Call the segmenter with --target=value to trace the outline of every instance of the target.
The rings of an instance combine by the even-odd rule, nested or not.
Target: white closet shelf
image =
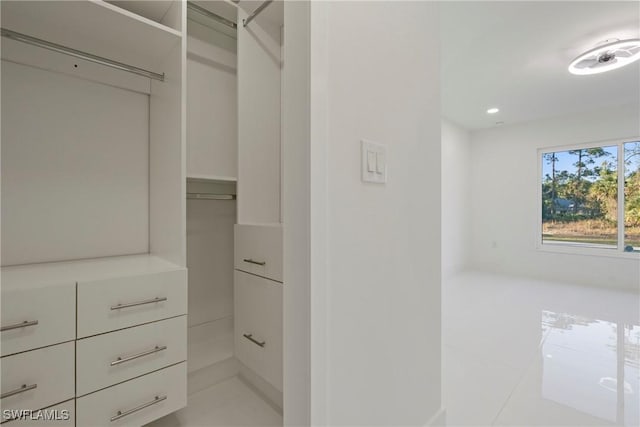
[[[266,23],[274,26],[279,27],[284,25],[284,1],[276,0],[270,4],[255,17],[256,22],[260,25],[260,23]],[[238,8],[242,10],[247,15],[251,14],[265,2],[265,0],[243,0],[238,4]],[[242,24],[242,19],[237,21]],[[243,19],[246,19],[243,15]]]
[[[138,0],[105,0],[106,2],[126,10],[132,13],[156,22],[161,22],[163,18],[171,7],[172,3],[171,1],[161,0],[146,0],[142,1]]]
[[[236,182],[239,180],[235,177],[224,176],[208,175],[188,175],[187,178],[190,181],[213,182],[221,182],[225,183],[230,182]]]
[[[80,0],[76,1],[2,1],[1,6],[2,27],[20,33],[72,48],[144,68],[156,68],[180,42],[183,34],[179,31],[100,0]],[[163,70],[154,70],[162,74]]]
[[[71,281],[87,281],[102,280],[120,277],[142,275],[179,270],[183,270],[183,268],[164,259],[150,254],[132,255],[108,257],[82,260],[8,266],[0,268],[1,282],[4,289],[18,288],[23,289],[31,287],[45,287]]]

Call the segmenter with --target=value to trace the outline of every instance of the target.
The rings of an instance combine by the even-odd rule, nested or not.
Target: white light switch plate
[[[361,164],[362,176],[362,181],[367,182],[383,184],[386,183],[387,177],[387,161],[386,146],[381,144],[365,140],[361,140],[361,156],[362,160]],[[372,165],[372,159],[375,159],[375,165]]]

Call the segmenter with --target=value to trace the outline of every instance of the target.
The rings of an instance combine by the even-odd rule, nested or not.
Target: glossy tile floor
[[[447,414],[447,425],[534,425],[541,426],[640,425],[640,301],[638,293],[586,287],[478,273],[466,273],[447,280],[443,285],[443,396]]]
[[[443,284],[443,396],[448,426],[470,425],[551,426],[640,426],[640,294],[480,273],[466,273],[447,280]],[[247,385],[236,377],[189,396],[188,407],[148,425],[154,427],[256,426],[282,426],[282,417]]]
[[[210,427],[253,426],[257,427],[270,426],[282,426],[282,416],[277,412],[247,385],[236,376],[206,389],[188,396],[188,406],[183,409],[151,423],[145,427]]]

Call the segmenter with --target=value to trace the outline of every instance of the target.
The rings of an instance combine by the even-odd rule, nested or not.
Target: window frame
[[[537,170],[536,227],[535,246],[538,251],[545,252],[602,257],[608,257],[628,259],[640,259],[640,252],[624,252],[624,236],[625,232],[624,221],[624,176],[625,172],[624,155],[624,147],[625,143],[640,141],[640,135],[632,137],[567,145],[543,147],[537,149]],[[618,209],[617,216],[617,248],[604,248],[596,245],[563,243],[559,242],[543,242],[542,233],[542,204],[543,154],[580,149],[584,149],[617,146],[618,195],[617,205]]]

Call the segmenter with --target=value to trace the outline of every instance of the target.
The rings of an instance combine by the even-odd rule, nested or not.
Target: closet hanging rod
[[[221,194],[201,193],[187,193],[187,199],[213,200],[235,200],[237,195],[227,194]]]
[[[245,27],[259,14],[270,4],[274,1],[272,0],[266,0],[259,6],[245,19],[243,19],[243,26]]]
[[[164,81],[165,77],[164,73],[160,74],[130,65],[92,54],[61,45],[50,42],[27,35],[3,28],[0,28],[1,32],[1,36],[28,44],[92,62],[139,75],[155,80]]]
[[[217,22],[227,26],[233,29],[237,29],[237,24],[234,22],[216,14],[196,4],[189,1],[187,4],[187,8],[191,10],[209,18]]]

